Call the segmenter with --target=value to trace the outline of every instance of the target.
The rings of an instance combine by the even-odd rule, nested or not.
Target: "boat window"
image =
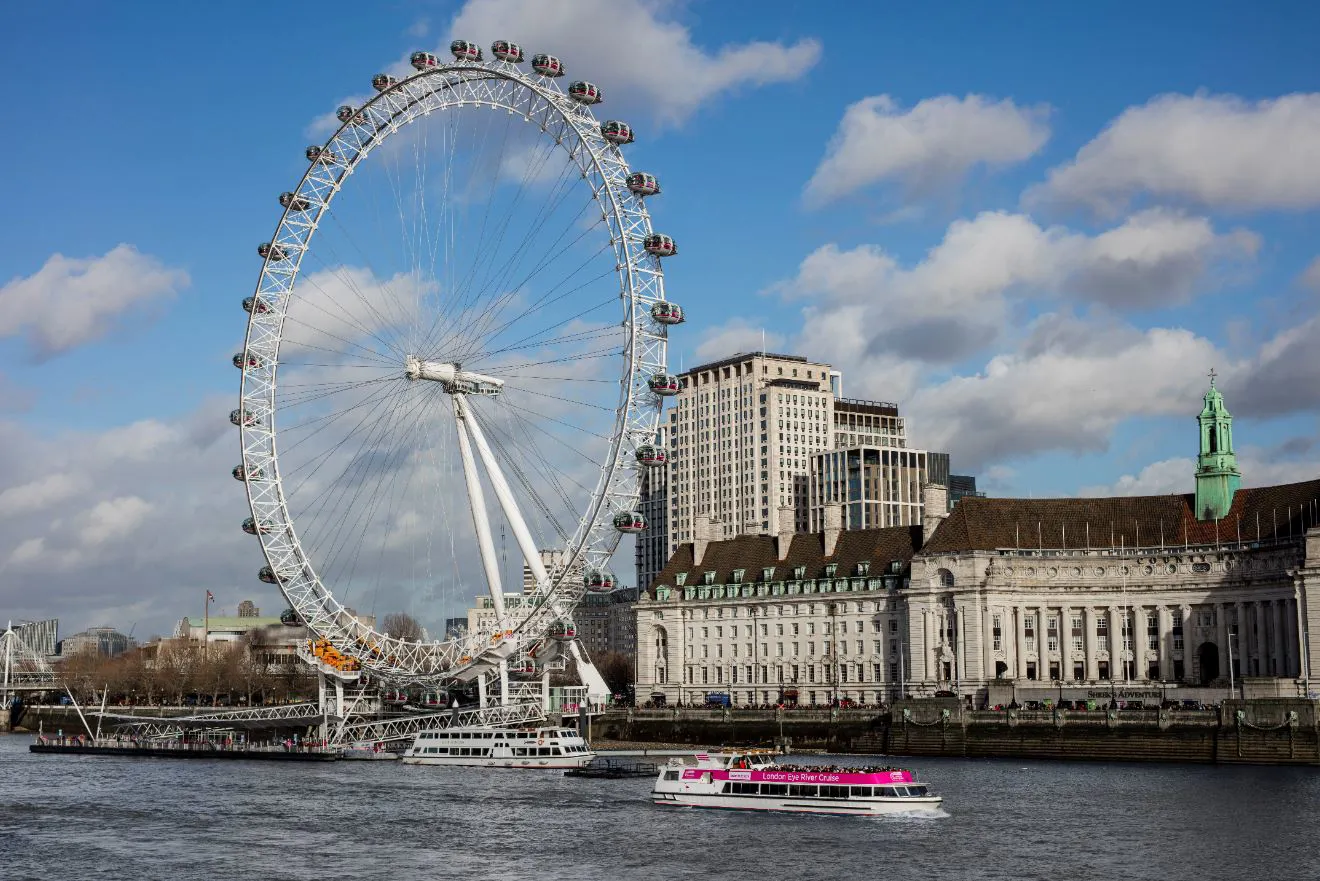
[[[853,798],[870,798],[872,794],[872,788],[868,786],[853,786],[849,788],[850,796]]]
[[[848,796],[848,787],[844,786],[821,786],[821,793],[822,797],[836,799],[846,799]]]
[[[761,794],[771,796],[786,796],[788,788],[786,784],[761,784]]]
[[[909,786],[908,791],[909,795],[917,797],[923,797],[928,794],[928,790],[926,786]]]
[[[665,772],[664,779],[667,781],[675,781],[679,780],[679,772],[676,770],[667,770]]]
[[[514,748],[513,752],[515,756],[526,756],[526,749],[522,747]]]
[[[551,754],[556,756],[560,756],[565,754],[562,748],[556,746],[551,748]]]
[[[794,797],[800,797],[811,798],[817,796],[817,786],[813,785],[791,785],[789,794]]]

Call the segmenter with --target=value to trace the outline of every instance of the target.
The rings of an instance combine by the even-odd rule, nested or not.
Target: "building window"
[[[1096,620],[1096,631],[1097,637],[1103,640],[1108,634],[1108,619],[1106,615],[1099,615]]]
[[[993,650],[998,651],[1002,651],[1002,640],[1001,617],[998,613],[992,616],[992,628]]]

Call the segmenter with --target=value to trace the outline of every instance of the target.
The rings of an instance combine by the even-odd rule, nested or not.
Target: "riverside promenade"
[[[29,746],[30,753],[66,755],[215,760],[235,760],[311,762],[336,761],[340,751],[315,744],[287,741],[271,743],[227,742],[210,740],[150,739],[137,740],[117,737],[95,739],[79,736],[50,737],[42,735]]]
[[[971,710],[951,699],[904,700],[883,708],[705,709],[696,708],[632,709],[610,712],[593,723],[598,736],[620,741],[734,745],[771,744],[844,753],[952,757],[993,757],[1075,760],[1143,761],[1320,766],[1320,703],[1296,699],[1229,700],[1208,709],[1100,708],[1094,710],[1026,709]]]

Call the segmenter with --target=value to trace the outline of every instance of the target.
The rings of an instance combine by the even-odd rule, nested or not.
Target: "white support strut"
[[[501,580],[482,488],[473,455],[467,429],[471,417],[464,394],[453,394],[453,398],[459,446],[477,540],[498,627],[503,630],[506,624],[506,618]]]

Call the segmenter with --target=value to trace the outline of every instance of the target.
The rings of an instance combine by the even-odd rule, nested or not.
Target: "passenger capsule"
[[[653,234],[646,237],[643,242],[644,250],[657,257],[668,257],[677,254],[677,248],[673,239],[667,235],[659,234]]]
[[[616,583],[613,574],[606,570],[593,570],[587,571],[584,575],[584,584],[589,590],[601,592],[613,590]]]
[[[351,123],[355,125],[360,125],[365,124],[367,120],[365,114],[349,105],[341,105],[336,112],[336,117],[343,123]]]
[[[646,526],[645,518],[640,512],[631,511],[629,512],[621,512],[615,515],[613,522],[615,529],[624,534],[636,534],[642,532]]]
[[[532,62],[533,70],[538,74],[544,77],[560,77],[564,75],[565,71],[563,64],[557,57],[544,54],[538,54],[533,57]]]
[[[396,85],[399,81],[396,77],[382,73],[374,76],[371,82],[374,89],[378,91],[384,91]]]
[[[244,311],[251,313],[263,314],[269,311],[270,307],[267,302],[254,296],[250,296],[243,299],[242,304]]]
[[[631,144],[634,140],[633,131],[627,123],[616,120],[607,120],[601,124],[600,130],[603,137],[615,145]]]
[[[577,637],[577,630],[575,624],[569,619],[564,618],[555,620],[550,626],[548,630],[548,636],[552,639],[558,641],[569,641]]]
[[[435,54],[423,51],[416,51],[410,57],[410,63],[413,68],[420,72],[440,66],[440,60]]]
[[[669,325],[675,325],[683,323],[685,318],[682,308],[678,304],[662,301],[652,304],[650,311],[653,319],[662,324]]]
[[[309,210],[311,206],[310,201],[291,192],[285,192],[280,195],[278,202],[281,206],[291,211],[301,212]]]
[[[250,353],[236,353],[231,360],[235,367],[239,369],[246,369],[257,368],[261,366],[262,362],[260,358],[254,354]]]
[[[292,608],[286,608],[279,617],[282,624],[289,626],[295,626],[303,623],[301,616]]]
[[[482,49],[475,43],[464,40],[454,40],[450,46],[450,50],[456,60],[460,61],[479,62],[483,60]]]
[[[272,531],[272,526],[268,523],[263,521],[259,527],[255,518],[249,517],[242,522],[241,528],[244,532],[250,535],[267,534]]]
[[[627,177],[625,182],[629,190],[636,195],[645,197],[659,194],[661,190],[657,180],[653,175],[643,172],[634,172]]]
[[[491,49],[493,56],[499,60],[513,64],[521,63],[524,59],[524,54],[522,48],[516,44],[508,41],[500,40],[493,43]]]
[[[268,566],[264,566],[259,570],[258,577],[260,581],[270,584],[279,584],[280,582],[272,568]]]
[[[256,480],[262,479],[263,475],[263,471],[259,468],[255,469],[249,474],[246,470],[244,465],[240,464],[230,471],[235,480],[244,481],[249,479]]]
[[[535,657],[529,653],[522,655],[515,660],[511,662],[509,669],[511,673],[525,675],[535,675],[538,671],[538,666]]]
[[[307,148],[305,152],[306,157],[309,161],[316,162],[325,165],[334,165],[339,163],[339,158],[332,150],[318,145],[312,145]]]
[[[667,452],[661,447],[655,446],[647,444],[638,447],[635,453],[635,458],[638,463],[644,466],[651,467],[663,465],[667,463]]]
[[[260,257],[273,261],[282,261],[288,258],[288,252],[280,245],[267,242],[259,245],[257,251]]]
[[[584,105],[594,105],[600,103],[603,99],[603,95],[599,87],[592,83],[584,81],[576,81],[569,86],[568,93],[570,98]]]
[[[255,417],[251,412],[243,409],[236,409],[231,412],[229,417],[232,424],[236,426],[251,426],[260,424],[260,420]]]
[[[661,396],[671,396],[676,395],[679,391],[679,380],[677,376],[665,373],[659,373],[652,376],[648,381],[648,385],[652,392]]]

